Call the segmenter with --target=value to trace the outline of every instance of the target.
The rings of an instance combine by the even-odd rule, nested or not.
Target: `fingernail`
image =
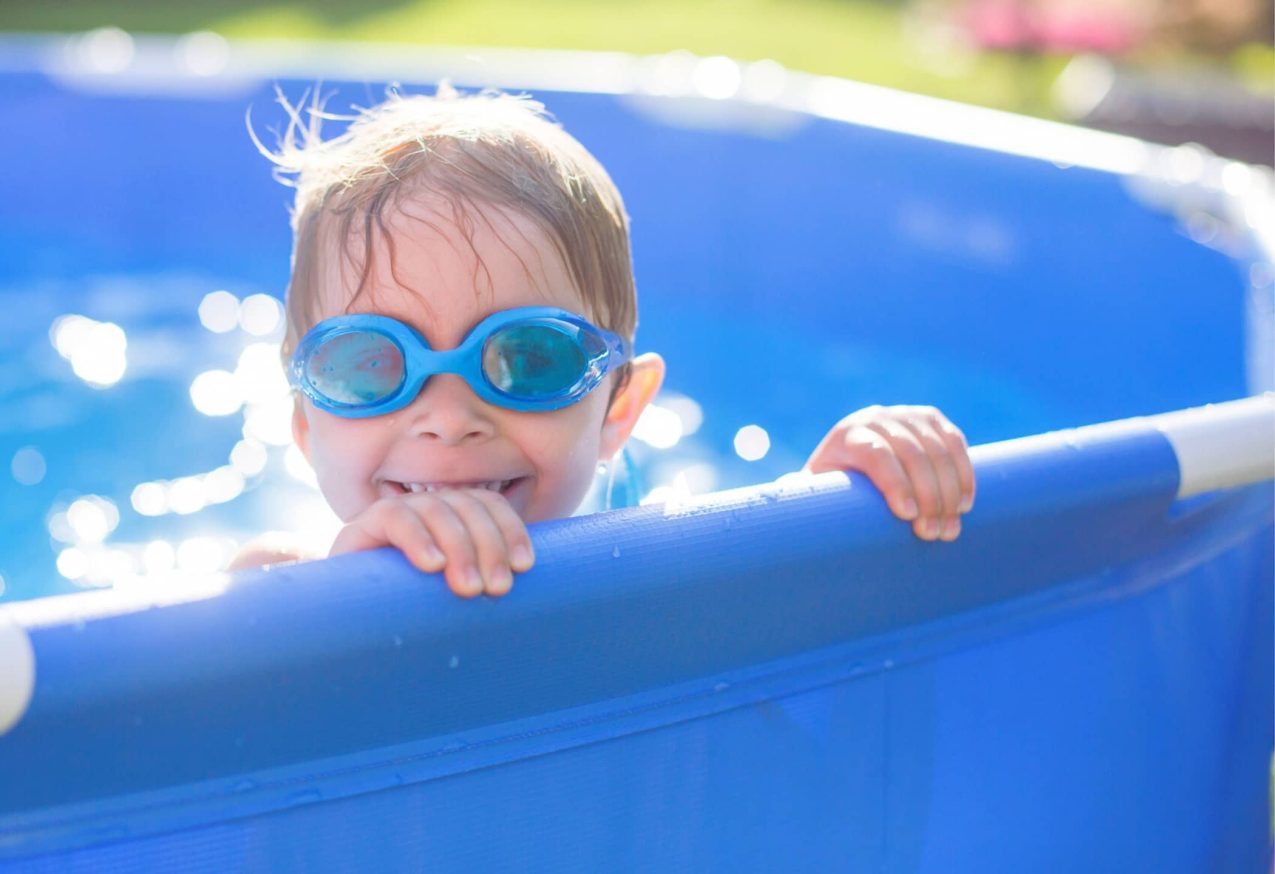
[[[959,519],[953,519],[946,520],[943,529],[943,538],[946,540],[952,540],[956,539],[960,532],[961,526]]]
[[[521,571],[529,568],[533,562],[533,558],[529,549],[525,545],[519,544],[511,549],[510,557],[511,563],[514,568]]]
[[[478,593],[482,591],[483,585],[483,580],[481,574],[478,569],[471,567],[465,574],[464,581],[467,591],[474,593]]]
[[[421,557],[424,562],[431,567],[436,568],[440,568],[444,565],[446,560],[444,554],[437,548],[433,546],[427,546],[421,550]]]
[[[903,507],[906,519],[910,520],[915,519],[919,511],[917,504],[913,499],[909,498],[905,500]]]
[[[927,539],[934,539],[938,537],[940,532],[939,522],[935,519],[931,518],[926,520],[923,524],[923,530]]]
[[[509,591],[512,585],[512,575],[509,569],[505,568],[499,568],[492,573],[489,581],[488,594],[502,595]]]
[[[967,513],[972,509],[973,501],[972,497],[967,497],[962,499],[959,509],[960,513]]]

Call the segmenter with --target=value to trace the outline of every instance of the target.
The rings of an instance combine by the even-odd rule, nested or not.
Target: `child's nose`
[[[447,445],[454,445],[488,438],[495,433],[495,426],[488,414],[487,405],[477,397],[461,377],[451,374],[441,374],[430,377],[420,395],[407,408],[410,435],[414,437],[439,441]]]

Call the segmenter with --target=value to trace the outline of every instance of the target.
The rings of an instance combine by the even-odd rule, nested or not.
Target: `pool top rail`
[[[0,611],[0,859],[85,843],[85,818],[127,821],[132,832],[184,827],[222,816],[228,803],[245,813],[296,803],[298,786],[327,798],[428,779],[879,671],[1101,600],[1133,595],[1156,574],[1112,574],[1118,566],[1198,564],[1272,521],[1270,486],[1275,460],[1275,397],[1268,395],[1194,410],[1082,428],[974,447],[978,500],[955,544],[922,542],[888,513],[877,491],[858,474],[827,474],[532,526],[539,561],[504,598],[462,601],[391,548],[257,571],[11,603]]]

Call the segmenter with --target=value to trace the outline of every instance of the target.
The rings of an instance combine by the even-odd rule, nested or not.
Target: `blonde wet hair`
[[[547,117],[542,103],[493,91],[463,96],[444,84],[434,96],[392,94],[382,104],[356,112],[345,132],[324,141],[319,134],[322,121],[332,118],[317,99],[303,109],[279,98],[291,120],[276,152],[256,144],[276,166],[276,177],[297,189],[291,216],[294,239],[291,276],[286,296],[287,328],[282,350],[285,360],[315,320],[317,282],[332,242],[360,278],[350,303],[364,292],[368,282],[372,248],[377,232],[387,240],[392,262],[393,242],[385,228],[385,213],[409,197],[440,197],[451,206],[458,229],[471,231],[475,205],[493,207],[530,219],[556,247],[594,322],[632,340],[636,326],[636,298],[630,251],[628,221],[620,193],[601,164],[577,141]],[[614,383],[617,390],[627,376],[627,368]]]

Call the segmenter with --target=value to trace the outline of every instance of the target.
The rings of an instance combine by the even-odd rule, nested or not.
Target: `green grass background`
[[[319,0],[300,2],[245,0],[187,3],[180,0],[48,0],[44,3],[0,0],[0,31],[76,31],[111,25],[133,32],[178,33],[211,29],[227,37],[279,37],[343,39],[428,45],[495,46],[603,50],[648,54],[684,49],[702,55],[726,55],[742,60],[773,59],[791,68],[1048,117],[1055,115],[1048,92],[1067,59],[1061,56],[1022,56],[970,51],[942,29],[924,25],[915,5],[885,0],[569,0]],[[1264,46],[1237,55],[1230,66],[1254,80],[1271,80],[1271,52]],[[1174,63],[1195,63],[1179,57]]]

